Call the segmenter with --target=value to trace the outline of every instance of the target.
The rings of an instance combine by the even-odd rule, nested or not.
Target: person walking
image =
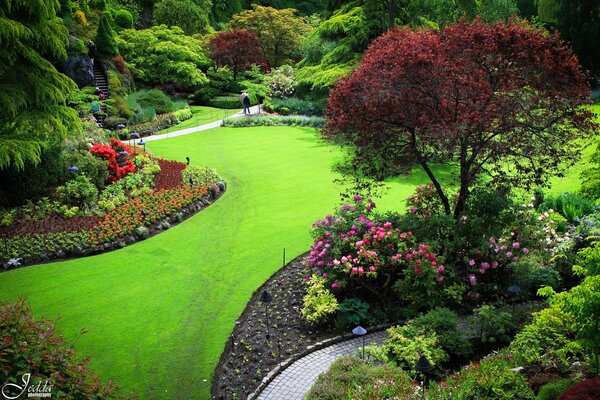
[[[247,91],[243,91],[242,94],[241,100],[243,107],[243,113],[246,114],[250,114],[250,108],[251,104],[249,96],[246,92]]]

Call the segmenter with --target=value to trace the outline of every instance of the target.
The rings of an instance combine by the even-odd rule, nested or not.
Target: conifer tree
[[[110,22],[105,13],[100,19],[95,39],[96,53],[99,58],[110,58],[119,55],[119,50],[115,38],[115,33],[111,26]]]
[[[39,164],[42,151],[54,143],[61,141],[67,133],[79,128],[79,120],[75,111],[66,106],[66,98],[69,92],[76,88],[74,82],[65,75],[58,72],[52,64],[66,57],[65,46],[67,39],[67,30],[57,21],[56,12],[59,6],[58,0],[13,0],[0,2],[0,83],[0,162],[0,170],[11,167],[22,170],[27,163]]]

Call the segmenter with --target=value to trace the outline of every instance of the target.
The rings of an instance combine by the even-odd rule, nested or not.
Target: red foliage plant
[[[233,77],[236,81],[238,73],[247,70],[252,64],[256,64],[260,66],[264,69],[268,68],[268,63],[256,35],[252,32],[240,28],[217,34],[210,42],[209,46],[211,58],[217,65],[230,67],[233,72]]]
[[[374,166],[374,157],[385,161],[376,164],[384,166],[392,164],[410,171],[414,165],[420,165],[428,175],[442,203],[445,214],[460,218],[464,210],[471,186],[486,174],[491,184],[507,183],[524,188],[547,183],[547,179],[579,159],[580,148],[585,142],[577,139],[592,135],[596,127],[591,110],[582,106],[589,101],[590,90],[587,79],[571,49],[556,35],[547,33],[520,22],[501,22],[486,24],[479,20],[469,22],[463,19],[452,25],[438,30],[397,28],[379,37],[370,45],[359,68],[335,86],[329,98],[324,135],[329,140],[355,145],[355,161],[362,165]],[[459,165],[459,191],[455,201],[447,195],[429,163],[451,160]]]
[[[161,169],[155,176],[153,180],[156,191],[167,189],[177,188],[183,184],[182,176],[182,172],[185,168],[186,164],[176,161],[157,159],[158,162]]]
[[[129,146],[112,137],[110,140],[110,145],[94,143],[92,148],[90,149],[90,153],[98,157],[107,159],[109,163],[109,175],[107,179],[109,181],[117,181],[126,175],[131,172],[135,172],[135,166],[128,156],[134,156],[134,150]],[[122,152],[127,152],[127,154],[119,154]]]
[[[28,389],[21,386],[26,379],[25,374],[29,373],[30,388],[41,387],[53,397],[67,398],[123,399],[117,388],[110,382],[102,384],[99,378],[88,368],[89,358],[78,357],[71,343],[66,342],[63,336],[55,332],[55,323],[45,319],[37,319],[32,316],[29,307],[21,297],[13,305],[0,301],[0,368],[1,382],[7,382],[2,392],[20,398],[19,391]],[[85,329],[81,329],[81,334],[86,334]]]
[[[600,377],[596,377],[594,378],[585,380],[571,387],[559,396],[557,400],[595,400],[600,399]]]

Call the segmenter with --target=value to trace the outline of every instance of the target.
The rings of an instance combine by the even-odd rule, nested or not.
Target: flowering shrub
[[[436,191],[433,185],[431,184],[423,184],[416,187],[414,195],[410,195],[406,201],[409,212],[414,214],[422,218],[427,218],[439,214],[443,212],[442,204]]]
[[[186,168],[186,164],[176,161],[157,159],[162,173],[156,175],[154,178],[154,183],[156,190],[169,189],[177,187],[183,184],[182,171]]]
[[[94,143],[91,149],[89,150],[91,154],[101,158],[107,159],[109,163],[109,172],[108,181],[116,181],[120,179],[130,172],[135,172],[135,167],[132,161],[128,157],[129,155],[133,156],[135,154],[132,148],[114,138],[110,138],[110,145]],[[127,154],[119,154],[122,152],[127,152]]]
[[[581,382],[571,387],[565,392],[558,397],[558,400],[577,400],[592,399],[596,399],[600,398],[600,377],[595,377],[597,378],[588,379]]]
[[[2,302],[0,308],[0,365],[3,378],[2,382],[22,385],[21,377],[26,373],[30,373],[31,386],[37,386],[37,382],[42,382],[41,387],[49,388],[49,394],[64,398],[120,399],[124,398],[112,383],[102,384],[99,378],[88,368],[89,358],[78,357],[71,344],[66,342],[63,336],[55,332],[55,323],[45,319],[35,319],[31,314],[29,307],[22,298],[16,301],[14,305]],[[2,391],[7,395],[12,394],[11,398],[20,398],[19,393],[10,393],[11,386],[5,385]],[[81,329],[81,334],[86,334],[85,329]]]
[[[428,285],[440,284],[444,279],[444,269],[443,260],[430,250],[428,245],[417,243],[411,232],[403,232],[395,228],[391,222],[372,220],[371,213],[375,206],[373,202],[363,200],[358,196],[354,196],[354,205],[345,204],[336,216],[328,215],[325,219],[315,222],[313,232],[315,239],[307,260],[307,266],[312,273],[324,277],[331,289],[338,290],[365,289],[368,293],[383,302],[391,293],[391,287],[400,278],[407,279],[412,282],[426,280]]]

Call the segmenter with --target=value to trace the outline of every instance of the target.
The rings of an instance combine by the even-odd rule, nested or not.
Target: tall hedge
[[[105,13],[100,19],[95,39],[97,57],[104,59],[107,59],[119,55],[119,50],[115,38],[115,33],[112,28],[109,20]]]

